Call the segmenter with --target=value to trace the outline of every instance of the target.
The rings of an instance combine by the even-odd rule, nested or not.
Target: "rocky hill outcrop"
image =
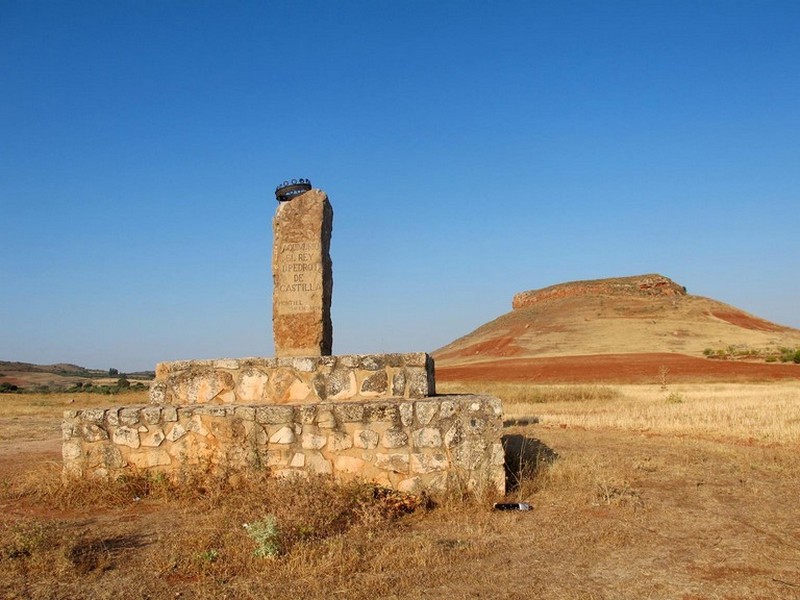
[[[520,292],[513,297],[512,304],[513,309],[517,309],[529,307],[552,300],[576,297],[598,296],[615,297],[664,297],[683,296],[687,294],[686,289],[670,279],[658,274],[649,274],[637,276],[578,281],[554,285],[542,289]]]

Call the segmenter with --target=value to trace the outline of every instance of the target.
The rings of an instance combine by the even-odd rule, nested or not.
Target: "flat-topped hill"
[[[512,301],[513,309],[525,308],[549,301],[572,297],[602,296],[611,297],[670,297],[687,295],[686,288],[677,284],[669,278],[656,274],[638,276],[580,281],[559,284],[536,290],[521,292],[515,295]]]
[[[773,323],[716,300],[688,294],[683,286],[662,275],[649,275],[570,282],[515,294],[512,303],[513,310],[485,324],[433,353],[436,360],[438,379],[449,379],[457,368],[478,368],[486,378],[502,379],[500,366],[507,371],[514,364],[548,380],[547,372],[532,370],[535,364],[559,364],[559,374],[554,380],[580,380],[590,364],[606,361],[612,356],[629,356],[620,363],[642,363],[641,370],[657,372],[659,365],[648,366],[644,363],[682,360],[692,362],[694,371],[724,368],[734,374],[744,370],[749,378],[800,377],[800,365],[769,364],[764,360],[779,353],[779,348],[800,348],[800,330]],[[600,369],[599,375],[608,380],[621,379],[613,373],[619,370],[619,365]],[[582,358],[571,367],[574,357]]]

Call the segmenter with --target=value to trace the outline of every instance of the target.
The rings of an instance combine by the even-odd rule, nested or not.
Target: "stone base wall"
[[[196,404],[232,405],[237,404],[278,404],[358,401],[385,398],[424,398],[435,394],[434,367],[433,359],[425,353],[404,354],[354,355],[269,358],[253,358],[181,361],[159,363],[156,368],[156,377],[150,388],[150,403],[157,404],[189,405]]]
[[[176,478],[192,469],[221,474],[266,469],[274,476],[324,474],[340,479],[359,478],[407,492],[461,490],[505,492],[504,450],[501,443],[502,413],[500,401],[493,397],[464,395],[405,400],[283,405],[198,405],[188,406],[156,405],[103,409],[66,410],[63,425],[63,449],[64,469],[66,476],[112,478],[129,472],[160,472]]]

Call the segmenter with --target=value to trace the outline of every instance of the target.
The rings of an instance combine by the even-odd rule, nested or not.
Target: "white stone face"
[[[155,428],[142,435],[140,440],[142,446],[147,447],[159,447],[166,437],[163,432],[164,431],[160,428]]]
[[[173,442],[177,441],[187,433],[187,431],[185,427],[179,423],[175,423],[169,432],[166,437],[168,441]]]
[[[137,429],[122,426],[114,430],[112,437],[114,444],[127,446],[135,449],[140,447],[139,433]]]
[[[65,460],[73,460],[79,458],[82,454],[81,444],[78,442],[67,442],[62,445],[62,458]]]
[[[426,473],[446,470],[449,464],[447,458],[443,453],[427,454],[416,453],[411,455],[411,468],[414,473]]]
[[[265,392],[269,379],[267,374],[251,369],[243,373],[239,381],[237,389],[240,402],[245,403],[254,403],[261,402],[266,395]]]
[[[354,432],[354,444],[356,448],[373,449],[377,447],[379,439],[378,433],[374,431],[365,429],[361,429]]]
[[[408,473],[409,469],[409,454],[395,453],[388,454],[380,453],[376,453],[375,458],[375,466],[380,469],[399,473]]]
[[[316,450],[320,449],[326,445],[327,441],[327,436],[310,433],[304,433],[302,436],[302,447],[305,449],[311,449]]]
[[[437,413],[439,407],[437,402],[416,402],[416,408],[417,418],[420,425],[425,426],[429,424]]]
[[[335,432],[330,436],[329,440],[334,451],[341,451],[346,450],[353,447],[353,441],[350,435],[346,433],[342,432]]]
[[[294,442],[296,438],[295,434],[292,428],[285,426],[277,430],[269,439],[270,444],[290,444]]]
[[[337,456],[334,460],[336,472],[339,472],[351,474],[358,474],[362,472],[366,463],[360,458],[348,456]]]
[[[423,428],[414,432],[413,435],[414,446],[421,448],[436,448],[442,446],[442,438],[438,429],[434,428]]]

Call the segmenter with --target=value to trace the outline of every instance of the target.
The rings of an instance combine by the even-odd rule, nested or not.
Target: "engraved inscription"
[[[276,306],[278,314],[296,314],[308,312],[319,311],[322,306],[322,273],[321,254],[322,248],[320,242],[285,242],[280,245],[277,279],[275,283],[278,293]]]

